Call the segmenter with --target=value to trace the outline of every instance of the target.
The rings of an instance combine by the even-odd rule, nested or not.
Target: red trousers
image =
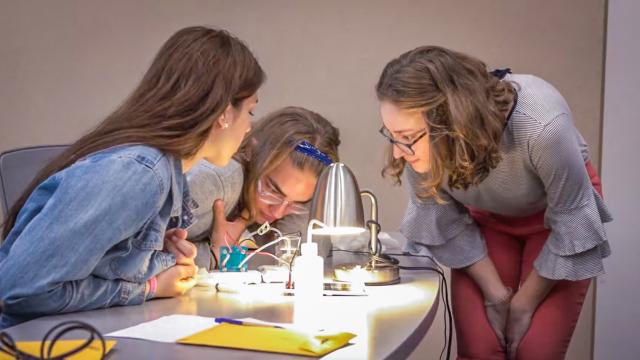
[[[515,290],[527,277],[533,268],[533,264],[551,232],[543,227],[544,212],[524,217],[509,217],[471,209],[471,215],[475,219],[486,242],[489,257],[494,263],[500,277],[505,285]],[[551,360],[564,358],[580,313],[591,279],[578,281],[558,281],[534,313],[530,327],[520,343],[517,353],[517,359]],[[506,355],[486,317],[484,300],[480,289],[464,270],[452,269],[452,303],[457,336],[458,359],[505,359]],[[586,166],[594,188],[601,194],[601,183],[595,170],[589,162]]]

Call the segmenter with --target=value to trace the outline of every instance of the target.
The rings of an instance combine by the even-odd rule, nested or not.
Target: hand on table
[[[196,266],[192,264],[188,265],[181,265],[177,264],[167,269],[156,276],[157,280],[157,288],[155,294],[155,298],[180,296],[190,289],[196,284],[195,276],[197,271]]]

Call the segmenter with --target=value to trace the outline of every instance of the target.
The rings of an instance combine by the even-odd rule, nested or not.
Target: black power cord
[[[65,321],[51,328],[45,335],[40,346],[40,356],[34,356],[18,349],[17,344],[7,332],[0,332],[0,353],[4,353],[17,360],[62,360],[80,352],[89,347],[95,340],[99,340],[101,345],[101,354],[100,359],[104,358],[106,354],[106,344],[104,338],[100,332],[91,325],[78,321]],[[78,330],[85,331],[88,335],[84,342],[75,348],[59,355],[53,356],[53,351],[57,342],[67,333]]]
[[[388,254],[386,255],[416,257],[421,257],[430,259],[437,267],[423,266],[414,267],[410,266],[404,266],[398,265],[399,269],[406,270],[427,270],[436,272],[439,276],[440,286],[444,291],[440,292],[441,298],[445,306],[445,310],[443,314],[444,318],[445,345],[444,345],[439,358],[441,359],[446,349],[446,359],[449,360],[451,356],[452,336],[453,322],[451,309],[449,301],[449,296],[448,283],[444,271],[431,256],[425,255],[416,255],[408,253],[401,254]]]
[[[432,256],[426,255],[419,255],[406,252],[398,254],[388,253],[385,254],[396,263],[400,262],[391,256],[415,257],[422,258],[426,258],[432,261],[436,267],[426,266],[410,267],[412,266],[397,266],[402,270],[426,270],[436,272],[439,276],[439,286],[444,290],[439,293],[445,306],[445,310],[443,314],[444,318],[444,335],[445,341],[439,358],[441,359],[446,350],[446,359],[449,360],[451,356],[452,336],[453,322],[451,309],[449,299],[449,294],[448,283],[443,269],[438,264]],[[361,251],[357,251],[337,249],[333,249],[333,251],[337,251],[367,255],[371,255],[371,252]],[[378,239],[379,245],[380,247],[380,243]]]
[[[444,283],[445,294],[444,295],[443,301],[446,307],[445,319],[448,318],[449,326],[448,331],[447,354],[447,360],[450,358],[452,337],[453,321],[452,317],[452,313],[449,301],[449,297],[448,288],[446,277],[442,268],[432,256],[428,255],[409,255],[416,257],[425,257],[431,260],[437,267],[440,271],[441,279]],[[415,244],[423,247],[429,251],[429,247],[425,244],[417,242]],[[447,324],[445,320],[445,333],[447,332]],[[447,335],[445,335],[445,339],[447,339]]]

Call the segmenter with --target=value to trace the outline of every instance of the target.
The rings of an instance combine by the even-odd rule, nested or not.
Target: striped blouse
[[[437,204],[434,199],[420,200],[411,190],[411,198],[401,226],[401,232],[408,238],[407,251],[420,252],[417,242],[426,246],[440,263],[453,268],[460,268],[473,264],[486,256],[486,246],[478,228],[468,212],[467,206],[507,216],[526,216],[545,210],[544,223],[551,232],[534,265],[540,276],[551,279],[579,280],[593,277],[603,273],[602,259],[609,255],[610,251],[603,224],[612,220],[609,212],[602,199],[592,186],[584,164],[589,158],[588,147],[574,125],[569,107],[561,95],[552,85],[532,75],[513,74],[505,76],[504,80],[513,82],[518,93],[517,103],[504,131],[500,149],[502,160],[481,183],[466,190],[447,188],[446,174],[440,194],[447,204]],[[421,176],[408,165],[405,172],[410,186],[415,190]]]

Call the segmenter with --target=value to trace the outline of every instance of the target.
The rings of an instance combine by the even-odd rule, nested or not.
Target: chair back
[[[17,149],[8,151],[0,154],[0,201],[4,215],[8,214],[8,210],[15,202],[41,169],[68,147],[67,145],[49,145]]]

